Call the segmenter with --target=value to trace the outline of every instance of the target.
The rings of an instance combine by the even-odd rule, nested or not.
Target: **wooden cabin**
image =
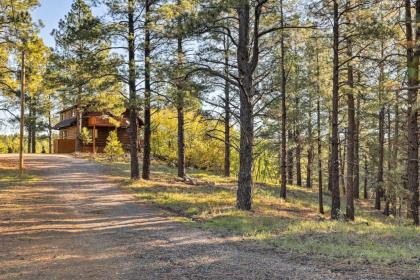
[[[117,135],[125,150],[129,152],[130,146],[129,128],[130,124],[129,119],[129,111],[124,112],[121,116],[115,116],[110,113],[105,113],[90,111],[86,110],[82,115],[82,128],[85,127],[89,130],[92,137],[92,143],[85,145],[82,144],[81,152],[94,152],[102,153],[106,145],[106,141],[111,131],[117,130]],[[60,116],[60,121],[52,128],[59,131],[59,138],[54,141],[54,153],[71,153],[75,152],[77,129],[77,119],[76,121],[77,105],[58,112]],[[142,120],[138,117],[137,122],[138,129],[143,125]],[[139,140],[138,149],[140,149],[142,145],[141,140]]]

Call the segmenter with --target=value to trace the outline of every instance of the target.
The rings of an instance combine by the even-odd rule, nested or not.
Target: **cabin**
[[[108,112],[103,113],[95,111],[84,110],[82,117],[82,128],[86,127],[89,131],[92,138],[92,143],[86,145],[82,144],[81,152],[95,152],[102,153],[106,145],[106,141],[110,132],[116,130],[120,142],[122,143],[124,150],[129,151],[130,149],[130,142],[129,129],[130,125],[129,118],[129,110],[125,111],[121,116],[115,116]],[[61,120],[52,128],[59,131],[59,138],[54,140],[54,153],[62,154],[65,153],[73,153],[75,152],[77,129],[77,121],[76,117],[77,111],[77,106],[73,106],[58,112]],[[137,118],[138,131],[143,124],[143,121],[139,118]],[[137,144],[138,149],[140,149],[142,145],[141,140]]]

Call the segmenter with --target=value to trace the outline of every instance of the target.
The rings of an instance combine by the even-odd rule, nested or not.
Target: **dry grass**
[[[4,159],[0,162],[0,190],[8,187],[12,187],[24,184],[30,184],[35,182],[39,180],[40,179],[32,174],[25,173],[22,177],[18,176],[18,172],[17,165],[16,161],[15,161]]]

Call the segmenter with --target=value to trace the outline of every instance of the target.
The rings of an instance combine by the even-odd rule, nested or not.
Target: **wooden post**
[[[96,152],[96,125],[95,127],[96,119],[95,122],[93,126],[93,134],[92,132],[93,136],[92,134],[93,140],[93,153],[95,156]]]
[[[24,162],[23,154],[24,144],[24,120],[25,90],[25,52],[26,51],[22,50],[21,73],[21,90],[20,111],[20,129],[19,150],[19,176],[23,176]]]

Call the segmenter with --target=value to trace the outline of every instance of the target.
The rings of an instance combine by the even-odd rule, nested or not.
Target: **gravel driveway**
[[[30,186],[19,186],[0,191],[0,279],[388,279],[384,276],[368,277],[363,271],[355,272],[332,272],[324,266],[316,266],[290,259],[284,255],[266,250],[254,249],[238,239],[216,237],[210,233],[176,221],[156,207],[144,204],[134,199],[132,195],[119,189],[119,180],[107,175],[103,167],[88,161],[67,156],[51,155],[35,155],[27,157],[26,166],[41,175],[41,181]],[[16,161],[16,155],[0,155],[0,166],[2,161]]]

